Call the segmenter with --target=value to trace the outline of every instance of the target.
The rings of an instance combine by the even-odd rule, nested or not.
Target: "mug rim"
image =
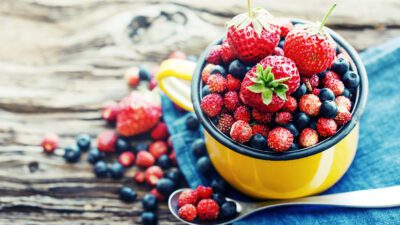
[[[314,155],[329,149],[348,135],[358,123],[365,108],[368,94],[368,80],[365,67],[357,51],[342,37],[334,31],[326,27],[325,28],[327,31],[335,41],[350,57],[356,67],[351,69],[356,69],[358,74],[360,77],[360,83],[357,89],[357,94],[352,112],[352,118],[347,124],[340,128],[336,134],[311,147],[287,151],[281,153],[256,149],[246,145],[235,142],[230,138],[218,130],[207,115],[202,110],[200,106],[201,99],[202,87],[200,80],[202,70],[207,63],[205,59],[211,47],[221,43],[223,37],[217,39],[211,43],[201,55],[197,63],[193,76],[191,87],[191,97],[195,113],[200,122],[207,132],[220,143],[232,150],[240,154],[259,159],[277,161],[299,159]],[[295,24],[302,23],[300,24],[310,23],[310,21],[295,19],[290,20]]]

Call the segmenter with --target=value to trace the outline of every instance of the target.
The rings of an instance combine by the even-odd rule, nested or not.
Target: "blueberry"
[[[317,74],[317,75],[319,78],[319,80],[321,80],[325,78],[327,70],[326,72],[326,70],[322,72]]]
[[[307,88],[305,84],[303,83],[301,83],[301,84],[298,88],[292,95],[294,97],[298,99],[305,94],[306,94],[307,90]]]
[[[65,160],[69,163],[74,163],[78,162],[81,156],[81,152],[78,147],[79,146],[73,145],[71,145],[66,148],[65,149],[64,156],[63,156]]]
[[[169,170],[165,172],[165,177],[170,179],[176,183],[177,184],[179,183],[181,178],[181,174],[179,170],[175,168],[173,168],[169,169]]]
[[[191,115],[189,115],[186,119],[185,124],[186,122],[186,127],[190,130],[194,130],[198,129],[199,125],[199,122],[195,116]]]
[[[349,68],[349,63],[343,58],[337,58],[333,63],[331,69],[337,73],[338,75],[342,77],[344,74],[348,72]]]
[[[204,85],[206,86],[203,86],[202,91],[202,95],[203,97],[209,95],[211,93],[208,85]]]
[[[335,51],[336,49],[336,54],[337,56],[340,52],[340,46],[336,44]]]
[[[350,99],[351,99],[352,95],[349,89],[345,88],[342,94],[342,96],[346,97]]]
[[[109,167],[110,174],[113,179],[120,179],[124,176],[124,172],[125,172],[124,168],[120,163],[116,162],[115,161],[112,165],[111,163],[110,169]]]
[[[225,196],[221,193],[213,193],[212,195],[212,199],[220,206],[224,203],[226,202]]]
[[[310,121],[310,117],[306,114],[303,112],[298,112],[293,115],[293,121],[295,126],[300,130],[301,130],[307,127]]]
[[[187,60],[194,62],[197,62],[198,59],[197,56],[193,55],[189,55],[187,58]]]
[[[123,186],[119,191],[119,197],[122,201],[127,202],[131,202],[135,201],[137,197],[137,193],[131,188],[127,186]]]
[[[293,135],[295,137],[297,137],[299,134],[299,132],[295,125],[291,123],[289,123],[283,126],[290,131]]]
[[[281,39],[279,42],[278,47],[283,48],[285,41],[285,39]]]
[[[139,73],[140,80],[144,80],[149,81],[151,78],[151,76],[150,72],[147,68],[141,67],[140,66]]]
[[[315,119],[311,119],[309,123],[309,127],[314,130],[317,130],[316,124],[317,126],[317,120]]]
[[[136,153],[140,151],[147,151],[149,146],[147,143],[140,143],[136,145],[134,152]]]
[[[332,90],[328,88],[322,88],[320,91],[319,95],[317,96],[319,97],[321,101],[331,100],[332,102],[335,98],[335,96]]]
[[[237,210],[236,203],[232,201],[228,201],[224,203],[223,203],[221,207],[220,208],[220,217],[223,219],[229,219],[234,218],[237,214]]]
[[[207,156],[204,156],[198,159],[196,164],[197,168],[200,172],[202,175],[206,176],[213,172],[213,166],[210,160]]]
[[[158,219],[156,214],[152,212],[143,212],[141,215],[141,223],[144,225],[157,225],[158,223]]]
[[[171,166],[171,162],[168,156],[169,155],[163,154],[165,155],[161,155],[157,160],[157,165],[159,165],[162,169],[166,169],[170,167]]]
[[[342,81],[346,87],[350,89],[354,89],[357,88],[360,82],[360,78],[359,78],[358,74],[352,71],[349,71],[343,75]]]
[[[297,142],[293,142],[289,150],[296,150],[300,149],[300,147],[298,143]]]
[[[243,79],[247,71],[246,66],[246,65],[239,60],[234,60],[229,66],[229,73],[235,77],[241,80]]]
[[[86,151],[90,149],[91,143],[91,137],[87,134],[80,134],[76,139],[76,144],[79,148],[82,151]]]
[[[335,102],[333,101],[327,100],[329,101],[324,101],[321,106],[320,111],[320,115],[325,118],[335,118],[337,114],[338,110],[338,108]]]
[[[197,140],[193,142],[192,147],[193,154],[197,157],[200,157],[206,155],[207,151],[206,152],[206,147],[205,143],[203,139],[197,139]]]
[[[119,137],[115,143],[115,150],[117,154],[119,154],[129,150],[130,147],[128,142],[125,140],[121,138],[120,139]]]
[[[250,143],[251,147],[262,150],[265,148],[266,144],[266,140],[261,134],[257,134],[255,135],[251,138]]]
[[[214,192],[219,193],[223,193],[223,195],[226,191],[226,186],[227,186],[225,181],[223,179],[219,178],[214,178],[216,179],[213,179],[211,183],[211,187],[212,187]]]
[[[166,178],[162,178],[157,182],[156,187],[157,191],[161,193],[163,196],[168,197],[174,190],[175,192],[176,187],[175,183],[170,179]]]
[[[151,194],[147,194],[143,197],[142,201],[142,205],[145,211],[152,211],[156,210],[158,206],[157,204],[157,200],[155,196]]]
[[[221,65],[217,65],[213,67],[212,68],[210,72],[210,74],[218,74],[216,73],[223,75],[221,76],[226,76],[227,72],[224,67],[220,66]]]
[[[89,163],[94,164],[100,160],[102,160],[103,159],[105,155],[104,152],[100,152],[97,148],[93,148],[95,149],[91,149],[88,153],[88,157],[87,158],[88,162],[91,162]]]
[[[107,177],[108,173],[108,168],[107,164],[103,161],[99,161],[97,162],[96,162],[93,168],[93,172],[95,173],[96,177],[100,178],[104,178]]]

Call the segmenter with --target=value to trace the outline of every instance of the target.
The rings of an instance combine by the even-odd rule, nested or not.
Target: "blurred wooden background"
[[[62,146],[67,146],[79,132],[86,132],[94,136],[106,128],[100,117],[99,109],[104,102],[110,99],[119,99],[127,93],[122,80],[122,73],[128,67],[134,65],[152,65],[163,59],[173,50],[179,49],[189,54],[199,54],[208,43],[222,34],[224,30],[224,23],[236,14],[245,12],[246,0],[217,1],[213,0],[145,0],[139,1],[117,0],[0,0],[0,224],[138,224],[140,220],[141,203],[122,204],[115,194],[121,182],[95,179],[87,162],[68,166],[59,156],[44,157],[38,145],[43,134],[51,131],[60,134]],[[327,24],[346,38],[356,49],[361,50],[400,35],[400,2],[396,0],[337,0],[338,6]],[[254,0],[254,5],[264,6],[277,16],[285,16],[313,20],[320,20],[333,1],[307,0],[298,1],[288,0]],[[177,224],[163,204],[159,212],[160,224]],[[138,187],[140,198],[145,190]]]

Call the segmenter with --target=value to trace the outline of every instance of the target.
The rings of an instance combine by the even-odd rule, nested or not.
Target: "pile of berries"
[[[280,152],[311,147],[323,140],[336,134],[340,128],[350,121],[352,117],[351,113],[360,80],[358,74],[351,70],[349,56],[341,52],[338,46],[324,29],[323,25],[332,10],[333,6],[321,24],[294,25],[290,20],[271,16],[267,11],[259,8],[249,10],[251,14],[241,14],[228,23],[228,28],[226,36],[220,45],[216,45],[211,48],[206,59],[207,63],[201,73],[202,91],[201,109],[211,120],[219,131],[228,136],[234,141],[260,150]]]

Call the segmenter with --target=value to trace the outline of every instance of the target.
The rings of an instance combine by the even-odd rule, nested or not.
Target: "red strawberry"
[[[340,79],[339,75],[336,72],[329,70],[325,72],[325,75],[322,81],[322,83],[325,87],[326,82],[332,79],[339,80],[340,80]]]
[[[234,111],[240,104],[239,100],[238,93],[234,91],[230,91],[226,93],[224,97],[224,104],[225,108],[229,110],[230,111]]]
[[[212,68],[215,66],[212,64],[207,64],[202,71],[202,80],[206,85],[207,83],[207,81],[209,77],[211,74],[210,75]]]
[[[223,133],[225,134],[229,134],[230,130],[232,126],[235,121],[234,119],[231,115],[224,113],[222,113],[218,118],[217,128]]]
[[[331,80],[326,81],[324,86],[327,88],[331,89],[333,93],[337,96],[342,94],[344,90],[344,85],[342,81],[334,79],[329,79]]]
[[[222,75],[218,74],[213,74],[211,75],[210,75],[207,81],[207,83],[209,86],[209,88],[210,92],[215,93],[222,93],[226,90],[226,86],[227,82],[225,78]]]
[[[137,173],[135,173],[133,178],[136,183],[141,184],[145,181],[145,177],[144,172],[143,172],[139,170],[137,171],[135,172]]]
[[[196,188],[197,194],[198,192],[199,199],[206,199],[211,198],[211,197],[213,193],[213,189],[211,187],[207,187],[200,185]]]
[[[290,131],[285,128],[279,127],[275,128],[269,132],[267,139],[267,143],[270,148],[274,151],[279,152],[283,152],[289,149],[291,146],[294,140],[293,135]]]
[[[337,124],[341,126],[344,125],[351,120],[351,113],[345,108],[347,107],[342,106],[338,106],[338,112],[335,118],[335,120],[337,123]]]
[[[191,204],[196,205],[197,202],[199,198],[198,195],[197,191],[193,190],[184,190],[180,195],[178,199],[178,206],[181,207],[187,204]]]
[[[148,152],[146,151],[139,151],[136,156],[136,164],[137,166],[146,168],[151,166],[154,165],[155,161],[154,156]]]
[[[152,166],[148,168],[147,168],[144,174],[145,175],[145,179],[146,183],[150,185],[150,186],[154,186],[157,184],[158,180],[162,178],[164,175],[162,169],[158,166]]]
[[[283,111],[286,111],[292,113],[297,109],[298,105],[297,101],[294,97],[290,96],[287,96],[287,99],[282,108]]]
[[[123,152],[118,158],[118,160],[122,166],[127,167],[131,166],[134,162],[135,158],[135,155],[131,152]]]
[[[230,91],[235,91],[239,90],[241,83],[241,81],[230,74],[228,74],[226,78],[227,80],[227,90]]]
[[[275,47],[273,54],[273,55],[278,56],[284,56],[284,52],[282,48],[278,47]]]
[[[165,123],[164,122],[160,122],[154,127],[150,134],[153,139],[156,140],[162,140],[166,139],[169,135],[167,127]]]
[[[242,83],[240,92],[242,101],[247,105],[257,109],[263,112],[274,112],[279,110],[283,105],[286,100],[286,95],[294,92],[300,86],[300,77],[296,67],[293,61],[282,56],[268,56],[260,62],[249,71],[247,73]]]
[[[311,93],[317,96],[320,94],[321,89],[317,88],[314,88]]]
[[[349,98],[348,98],[344,96],[338,96],[337,98],[336,96],[335,102],[338,106],[342,106],[346,108],[349,112],[351,109],[351,104],[352,104]]]
[[[57,148],[59,144],[59,139],[57,135],[53,133],[50,133],[45,135],[41,143],[42,148],[45,153],[52,154]]]
[[[319,118],[316,125],[317,129],[318,132],[321,137],[329,137],[335,134],[337,130],[337,125],[335,121],[336,120],[324,118]]]
[[[221,58],[223,62],[228,64],[234,60],[235,60],[236,56],[236,55],[233,49],[232,49],[227,41],[226,41],[222,44],[221,53]]]
[[[301,133],[299,139],[299,144],[303,147],[310,147],[318,143],[319,139],[317,131],[314,130],[310,128],[305,128]]]
[[[103,120],[104,120],[109,123],[113,123],[116,121],[118,113],[119,113],[119,107],[117,102],[112,101],[107,103],[106,104],[103,108],[101,113],[102,115]]]
[[[322,104],[320,100],[317,95],[311,94],[306,94],[301,97],[299,103],[299,109],[305,113],[310,116],[316,116],[319,114],[321,105]]]
[[[139,92],[133,92],[122,100],[119,105],[120,111],[117,117],[117,129],[120,134],[124,136],[133,136],[139,134],[144,133],[148,131],[152,128],[158,123],[162,113],[161,110],[161,105],[160,96],[155,92],[147,92],[141,91]]]
[[[163,141],[157,141],[151,144],[150,144],[149,148],[149,152],[153,155],[155,159],[157,159],[161,156],[165,154],[167,154],[168,148],[167,149],[167,144]]]
[[[215,45],[217,46],[212,46],[209,51],[206,60],[209,63],[217,65],[221,63],[222,61],[221,55],[222,53],[222,46],[220,45]]]
[[[170,53],[168,57],[170,59],[186,59],[187,57],[185,53],[181,51],[174,51]]]
[[[201,104],[201,108],[203,109],[204,113],[208,115],[210,117],[214,117],[218,115],[221,112],[223,104],[223,100],[221,96],[218,94],[209,94],[202,99]]]
[[[267,137],[270,130],[269,127],[263,124],[254,124],[252,127],[253,135],[260,134],[266,138]]]
[[[246,122],[241,120],[237,120],[232,126],[230,131],[230,135],[232,139],[232,140],[236,141],[240,143],[245,143],[249,141],[252,136],[252,129],[250,125]]]
[[[260,110],[254,109],[252,111],[252,115],[255,121],[256,121],[263,124],[267,124],[272,122],[273,118],[273,113],[267,113],[269,112],[264,113],[259,111]]]
[[[291,121],[292,121],[292,114],[288,112],[284,111],[282,112],[277,112],[275,118],[275,122],[280,125],[285,125]]]
[[[99,134],[97,138],[97,147],[99,150],[100,151],[108,153],[114,152],[115,148],[115,144],[118,137],[117,133],[111,130],[107,130],[109,131],[105,131]]]
[[[197,216],[197,211],[195,206],[191,204],[187,204],[179,208],[178,213],[179,217],[184,220],[190,222],[192,222]]]
[[[139,70],[140,69],[136,67],[132,67],[128,69],[127,69],[124,74],[124,78],[127,83],[130,87],[137,87],[140,81]]]
[[[274,24],[277,25],[280,31],[280,37],[286,37],[287,35],[293,28],[294,27],[292,23],[289,19],[285,18],[274,18]]]
[[[153,188],[150,192],[150,194],[155,196],[158,201],[164,201],[166,199],[165,196],[164,196],[155,188]]]
[[[331,66],[335,58],[336,52],[335,45],[327,32],[323,28],[328,17],[336,5],[336,3],[326,15],[321,24],[316,24],[300,26],[294,29],[287,35],[284,47],[285,56],[292,59],[296,64],[298,69],[302,75],[309,76],[322,72]]]
[[[200,220],[214,220],[218,218],[219,212],[220,209],[218,205],[214,200],[210,199],[202,199],[197,205],[196,210],[197,208],[197,213]]]
[[[234,118],[236,121],[241,120],[247,122],[247,123],[250,122],[251,117],[250,110],[247,106],[242,105],[242,106],[237,107],[235,111],[234,112]]]
[[[227,40],[232,48],[234,49],[239,59],[246,63],[256,63],[268,55],[272,54],[280,39],[280,32],[277,26],[272,23],[272,17],[266,10],[258,8],[254,9],[249,9],[249,13],[241,14],[235,17],[228,23]]]

